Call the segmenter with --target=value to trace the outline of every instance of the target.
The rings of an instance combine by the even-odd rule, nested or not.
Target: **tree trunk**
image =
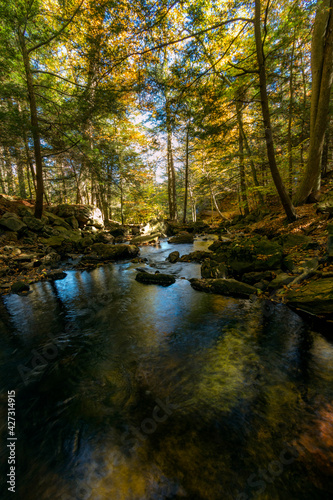
[[[292,129],[293,107],[294,94],[293,81],[294,58],[295,42],[295,30],[294,32],[293,43],[292,48],[290,64],[290,75],[289,88],[290,92],[289,99],[289,109],[288,126],[288,130],[287,134],[288,138],[288,162],[289,170],[288,168],[289,178],[289,195],[292,199],[293,189],[293,167],[292,144]]]
[[[123,180],[121,176],[120,181],[120,196],[121,214],[121,224],[124,225],[124,221],[123,206]]]
[[[307,92],[306,77],[302,54],[301,52],[301,69],[302,73],[303,95],[303,106],[302,121],[300,137],[300,141],[301,145],[300,150],[300,166],[301,170],[303,169],[304,165],[304,152],[305,130],[306,117],[307,99]]]
[[[186,223],[187,210],[188,192],[188,186],[189,166],[189,124],[186,131],[186,141],[185,162],[185,172],[184,193],[184,206],[183,223]]]
[[[21,199],[26,199],[27,197],[25,186],[25,182],[23,164],[21,155],[20,151],[18,151],[15,147],[15,153],[17,166],[17,170],[19,189],[19,194]]]
[[[107,186],[107,196],[108,212],[108,216],[111,220],[112,218],[112,193],[111,189],[113,177],[113,166],[111,165],[108,166],[107,179],[108,179]]]
[[[239,163],[240,185],[240,190],[241,204],[244,209],[244,214],[247,215],[249,214],[249,208],[246,190],[245,168],[244,165],[244,143],[242,131],[243,126],[242,109],[240,99],[241,99],[242,89],[237,92],[236,99],[236,110],[239,132],[238,136],[239,146]]]
[[[323,149],[321,163],[321,176],[322,178],[326,176],[327,175],[328,159],[329,147],[330,139],[329,130],[327,129],[326,131]]]
[[[0,172],[0,182],[1,190],[3,194],[7,194],[6,191],[4,180],[4,160],[2,156],[1,155],[0,161],[1,159]]]
[[[259,199],[259,203],[263,206],[264,202],[263,196],[260,190],[260,184],[257,177],[257,173],[256,170],[252,156],[252,152],[249,144],[244,129],[243,124],[242,122],[238,124],[242,134],[244,143],[248,156],[248,158],[250,162],[251,171],[255,187],[259,189],[256,190],[256,194],[258,194]]]
[[[43,209],[43,196],[44,192],[43,179],[43,168],[41,150],[39,128],[37,109],[31,69],[29,55],[26,46],[24,34],[19,31],[19,37],[22,53],[26,76],[27,81],[27,85],[30,107],[31,123],[36,166],[36,190],[35,213],[35,217],[40,219],[42,217]]]
[[[13,195],[14,193],[14,183],[12,166],[11,157],[9,151],[7,147],[4,148],[4,153],[5,167],[6,175],[7,191],[9,195]]]
[[[194,197],[192,188],[190,178],[189,179],[189,192],[191,204],[192,222],[196,222],[196,202]]]
[[[330,96],[333,77],[333,17],[332,12],[333,0],[320,0],[318,3],[312,38],[311,57],[312,89],[311,95],[310,118],[310,142],[306,169],[295,197],[295,202],[299,205],[309,201],[315,201],[318,197],[321,178],[320,173],[321,159],[328,116]]]
[[[170,113],[170,108],[168,99],[166,99],[166,115],[167,137],[167,162],[168,184],[168,191],[169,211],[169,215],[171,220],[177,220],[176,194],[176,182],[174,164],[173,160],[172,143],[172,131]]]
[[[261,35],[261,11],[260,0],[255,0],[255,20],[254,24],[255,30],[255,35],[257,58],[259,69],[259,78],[261,102],[262,111],[265,134],[267,153],[270,168],[273,180],[277,190],[288,220],[292,221],[297,219],[296,213],[289,196],[286,190],[279,172],[276,161],[271,124],[270,113],[268,101],[266,78],[265,58],[264,56]]]

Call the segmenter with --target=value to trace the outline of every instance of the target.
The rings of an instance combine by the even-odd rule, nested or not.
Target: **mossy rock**
[[[207,293],[211,293],[238,298],[249,298],[251,295],[256,294],[257,290],[256,288],[252,286],[238,281],[233,279],[192,279],[190,281],[193,288],[198,291],[202,291]]]
[[[49,238],[40,238],[41,243],[53,248],[61,247],[64,242],[66,242],[67,246],[71,245],[75,246],[79,244],[82,238],[80,231],[68,230],[62,226],[58,226],[56,230],[60,234],[50,236]]]
[[[180,259],[181,262],[197,262],[201,263],[202,262],[206,259],[210,259],[213,254],[211,253],[213,252],[201,251],[196,251],[188,254],[183,255]]]
[[[278,269],[282,263],[283,251],[281,245],[277,242],[273,242],[267,239],[267,237],[253,237],[255,238],[244,239],[244,241],[237,240],[228,245],[223,245],[216,249],[213,259],[219,262],[225,262],[232,271],[238,275],[245,273],[257,271],[262,271]]]
[[[79,224],[77,219],[73,216],[66,218],[65,221],[71,227],[76,230],[79,229]]]
[[[52,236],[49,238],[40,238],[41,243],[52,248],[56,248],[61,247],[65,239],[65,237],[63,236]]]
[[[0,226],[1,226],[7,230],[20,233],[24,233],[28,229],[25,223],[19,218],[17,214],[9,212],[5,212],[3,216],[0,219]]]
[[[227,266],[223,263],[219,263],[215,261],[208,259],[207,259],[202,263],[201,270],[201,274],[202,278],[225,278],[227,275]]]
[[[44,225],[43,221],[32,216],[24,216],[23,219],[23,221],[31,231],[36,232],[40,232],[43,230],[44,226]]]
[[[171,263],[176,263],[179,259],[180,254],[179,253],[178,251],[174,251],[169,254],[169,256],[165,259]]]
[[[174,276],[172,275],[160,273],[153,274],[146,272],[139,272],[136,276],[136,281],[137,281],[144,284],[153,284],[163,286],[169,286],[174,283],[176,281]]]
[[[242,277],[243,282],[254,286],[257,282],[267,281],[267,282],[271,280],[275,277],[275,274],[271,271],[262,271],[260,272],[254,272],[244,273]]]
[[[284,296],[286,303],[291,306],[312,314],[318,315],[331,316],[333,315],[333,278],[324,278],[322,279],[314,280],[300,287],[296,290],[288,291]]]
[[[131,239],[131,244],[138,244],[147,243],[151,242],[156,241],[161,237],[161,233],[153,233],[155,234],[147,235],[137,236]]]
[[[317,248],[318,244],[311,237],[301,234],[297,234],[292,233],[285,235],[283,235],[276,239],[282,246],[284,251],[288,251],[296,247],[300,247],[303,249]]]
[[[169,237],[168,243],[178,244],[182,244],[193,243],[194,239],[193,234],[188,233],[190,232],[183,231],[178,233],[170,238]]]
[[[292,276],[286,273],[280,273],[269,283],[268,288],[270,290],[275,290],[289,284],[290,283],[295,279],[295,276]]]
[[[91,246],[92,252],[96,253],[99,259],[104,260],[102,259],[109,260],[115,260],[126,259],[135,257],[139,252],[139,248],[134,245],[127,245],[125,244],[113,245],[101,243],[95,243]]]

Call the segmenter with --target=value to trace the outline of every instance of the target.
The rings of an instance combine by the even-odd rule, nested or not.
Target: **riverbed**
[[[306,500],[333,498],[333,342],[319,332],[313,332],[307,323],[284,305],[261,300],[239,300],[198,292],[192,289],[187,279],[200,277],[200,265],[195,263],[170,263],[164,260],[172,250],[178,250],[181,255],[196,250],[206,250],[210,242],[198,239],[193,244],[171,245],[164,241],[158,246],[142,247],[140,256],[148,259],[148,265],[123,262],[101,266],[91,271],[67,271],[67,277],[60,281],[35,283],[26,296],[6,295],[0,301],[1,413],[1,461],[3,498],[14,498],[5,479],[8,472],[7,425],[7,391],[16,391],[16,498],[24,500],[248,500]],[[153,272],[157,270],[175,275],[177,283],[167,288],[135,282],[136,269],[141,266]]]

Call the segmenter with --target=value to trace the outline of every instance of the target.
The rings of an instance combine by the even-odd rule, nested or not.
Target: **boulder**
[[[180,259],[181,262],[197,262],[202,263],[205,259],[209,258],[208,259],[213,255],[212,252],[202,251],[196,251],[188,254],[183,255]]]
[[[182,232],[186,232],[195,234],[199,233],[203,233],[209,229],[209,225],[202,221],[186,223],[179,222],[173,221],[168,221],[165,226],[164,230],[162,232],[166,233],[167,236],[171,236],[176,235]]]
[[[275,240],[282,245],[284,251],[289,251],[296,247],[299,247],[304,250],[310,249],[318,247],[318,243],[308,236],[302,234],[294,233],[290,233],[285,235],[282,235]]]
[[[100,209],[90,205],[78,205],[62,204],[54,207],[50,207],[47,213],[45,213],[48,217],[50,212],[51,213],[61,218],[66,219],[70,218],[75,217],[78,222],[80,229],[87,225],[102,229],[104,226],[103,218]]]
[[[30,288],[29,285],[21,281],[18,281],[11,286],[11,291],[16,294],[27,291],[29,291]]]
[[[229,238],[228,238],[223,237],[218,240],[214,241],[208,248],[210,250],[214,252],[215,252],[219,249],[220,249],[224,246],[231,244],[233,240]]]
[[[136,276],[136,281],[146,284],[152,284],[164,286],[168,286],[176,282],[174,276],[167,274],[159,273],[153,274],[145,272],[139,272]]]
[[[201,274],[202,278],[225,278],[227,275],[227,266],[223,263],[219,263],[215,261],[208,259],[207,259],[202,263],[201,270]]]
[[[191,285],[195,290],[227,296],[238,298],[248,298],[252,295],[257,293],[257,289],[250,285],[237,281],[233,279],[191,279],[190,281]]]
[[[37,256],[38,255],[34,254],[21,253],[21,254],[13,258],[15,259],[12,259],[16,262],[20,263],[24,262],[28,262],[37,260]]]
[[[94,240],[93,238],[88,236],[84,236],[80,241],[78,244],[78,247],[84,249],[90,247],[94,244]]]
[[[315,205],[316,211],[318,213],[326,213],[330,215],[333,215],[333,192],[332,190],[322,196],[320,202]]]
[[[138,255],[139,251],[138,247],[134,245],[121,244],[117,245],[112,245],[101,243],[95,243],[91,246],[92,252],[95,252],[100,260],[105,260],[103,259],[109,260],[130,259]]]
[[[69,218],[75,215],[75,208],[73,205],[67,204],[59,204],[57,208],[57,213],[58,217],[65,218]]]
[[[161,233],[154,233],[154,234],[138,236],[131,239],[131,244],[136,244],[149,243],[155,241],[159,241],[157,240],[161,237]]]
[[[25,232],[23,231],[28,229],[27,228],[26,224],[14,213],[9,212],[5,212],[5,213],[0,219],[0,226],[8,230],[16,232]]]
[[[282,247],[279,243],[268,240],[267,237],[254,237],[241,241],[237,240],[227,245],[223,245],[215,251],[213,259],[219,262],[223,262],[227,263],[229,268],[237,275],[241,275],[248,272],[272,270],[279,269],[282,261],[283,253]]]
[[[30,230],[34,232],[38,232],[42,231],[44,227],[44,223],[42,222],[43,221],[32,216],[24,216],[23,219],[23,221]]]
[[[24,205],[18,207],[17,212],[19,216],[23,218],[25,216],[33,216],[33,210],[30,208]]]
[[[133,263],[145,263],[149,260],[146,258],[136,257],[130,261]]]
[[[99,231],[94,237],[95,242],[100,243],[105,243],[114,244],[115,242],[115,237],[110,234],[109,232],[105,231]]]
[[[295,290],[290,290],[284,295],[285,301],[288,305],[309,313],[316,315],[333,316],[333,278],[321,278],[323,279],[314,280],[301,286]]]
[[[289,284],[294,280],[295,276],[290,275],[286,273],[280,273],[269,283],[268,288],[270,291],[275,290]]]
[[[178,251],[174,251],[170,253],[166,260],[170,262],[170,263],[174,263],[178,261],[180,255]]]
[[[7,245],[5,246],[4,246],[2,250],[3,252],[4,253],[11,256],[17,256],[21,254],[22,253],[20,249],[16,247]]]
[[[98,229],[104,229],[104,223],[102,213],[100,209],[92,206],[85,206],[80,209],[76,207],[75,215],[81,228],[82,221],[84,221],[87,217],[86,226],[93,226]]]
[[[256,272],[244,273],[242,276],[242,282],[252,285],[254,285],[258,282],[267,281],[269,281],[273,279],[275,275],[273,272],[269,271],[264,271],[260,272]]]
[[[61,258],[59,254],[55,252],[51,252],[47,254],[40,259],[43,264],[46,265],[52,265],[58,262]]]
[[[65,219],[65,222],[74,229],[79,229],[79,225],[78,221],[74,216],[70,216]]]
[[[62,226],[57,226],[58,234],[54,234],[54,235],[48,238],[40,238],[40,242],[52,248],[59,248],[66,244],[66,250],[73,246],[75,247],[81,244],[80,243],[82,238],[81,231],[72,229],[68,230]]]
[[[141,228],[141,233],[144,235],[151,234],[159,232],[159,233],[166,234],[167,230],[167,225],[166,221],[158,219],[151,219],[146,225]]]
[[[72,228],[65,220],[61,218],[57,218],[57,219],[53,221],[53,226],[56,227],[61,227],[67,230],[71,230]]]
[[[66,278],[67,274],[61,270],[54,270],[56,271],[51,271],[46,274],[47,278],[51,281],[60,280]]]
[[[193,243],[194,239],[193,234],[189,234],[191,233],[184,231],[182,231],[175,235],[170,238],[169,237],[168,243],[180,244]]]

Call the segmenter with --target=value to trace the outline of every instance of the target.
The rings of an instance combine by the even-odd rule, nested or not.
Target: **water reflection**
[[[170,287],[145,286],[134,280],[137,264],[106,265],[91,272],[70,272],[64,281],[35,284],[27,297],[7,296],[1,306],[1,389],[5,403],[7,390],[16,389],[17,409],[17,496],[23,499],[96,500],[239,499],[329,499],[332,493],[332,443],[333,346],[326,338],[309,330],[299,317],[282,305],[237,300],[195,292],[186,280],[179,279]],[[165,266],[165,256],[175,248],[163,244],[161,248],[146,247],[142,253],[149,258],[151,267]],[[176,267],[166,263],[178,277],[188,274],[197,275],[201,270],[197,264],[180,264]],[[6,441],[5,404],[1,416],[1,440]],[[0,457],[4,479],[7,469],[6,450]],[[188,253],[193,247],[185,244],[181,253]]]

